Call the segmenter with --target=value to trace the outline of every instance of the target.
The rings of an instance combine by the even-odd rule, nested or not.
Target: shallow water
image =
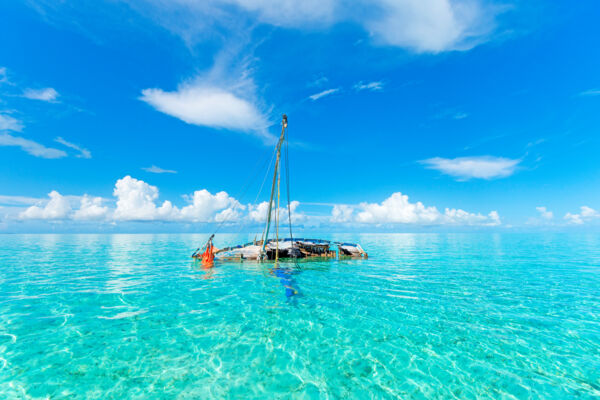
[[[206,239],[206,235],[0,235],[0,398],[104,399],[273,398],[515,398],[598,398],[600,394],[600,235],[523,234],[448,234],[342,235],[327,235],[333,239],[359,242],[372,256],[367,260],[322,261],[280,265],[248,263],[220,264],[208,270],[189,261],[189,254]],[[216,246],[248,241],[248,236],[217,235]]]

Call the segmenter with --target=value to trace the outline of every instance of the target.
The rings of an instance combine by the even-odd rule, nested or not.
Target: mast
[[[287,116],[284,114],[282,118],[282,128],[279,140],[277,144],[277,152],[274,172],[272,184],[272,188],[270,198],[268,209],[267,220],[264,233],[262,246],[261,251],[261,258],[263,258],[265,254],[265,249],[268,239],[271,221],[272,210],[276,185],[277,185],[278,201],[279,204],[279,165],[281,154],[281,146],[284,140],[285,136],[285,131],[287,127]],[[278,218],[276,215],[276,230],[278,236]],[[276,246],[276,260],[278,257],[278,240]],[[279,211],[277,208],[277,212]]]

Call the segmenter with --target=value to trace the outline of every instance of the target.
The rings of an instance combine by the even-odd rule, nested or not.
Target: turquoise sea
[[[206,269],[191,262],[189,255],[208,238],[203,235],[0,235],[0,399],[179,399],[266,398],[347,399],[390,398],[413,399],[591,399],[600,397],[600,236],[559,234],[406,234],[322,235],[332,239],[359,242],[370,253],[370,259],[271,264],[229,263]],[[249,235],[216,235],[215,244],[220,246],[248,240]]]

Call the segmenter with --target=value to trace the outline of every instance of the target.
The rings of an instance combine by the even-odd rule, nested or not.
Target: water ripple
[[[277,271],[271,265],[252,263],[222,264],[208,270],[189,261],[189,254],[207,235],[3,235],[0,241],[0,399],[40,398],[75,399],[102,398],[266,398],[360,398],[488,398],[600,398],[600,238],[593,235],[418,234],[382,235],[338,235],[332,239],[359,242],[373,255],[370,259],[281,264]],[[253,236],[219,235],[223,245],[251,240]]]

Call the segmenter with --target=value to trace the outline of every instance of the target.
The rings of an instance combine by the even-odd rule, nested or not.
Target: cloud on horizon
[[[182,196],[188,204],[179,208],[169,201],[158,202],[159,194],[158,188],[141,180],[126,176],[116,181],[113,193],[115,206],[105,205],[108,201],[104,199],[87,195],[79,196],[63,196],[57,191],[51,191],[45,201],[39,200],[18,214],[18,220],[56,220],[117,222],[136,221],[141,222],[156,221],[180,223],[236,223],[249,226],[263,224],[266,219],[268,207],[268,202],[244,205],[224,191],[213,194],[205,189],[195,191],[191,194]],[[446,209],[442,213],[435,207],[426,207],[421,202],[411,203],[407,196],[397,192],[380,203],[361,203],[357,205],[334,204],[330,215],[308,215],[300,211],[301,203],[297,201],[291,201],[290,207],[293,223],[307,226],[336,225],[341,224],[387,226],[407,225],[412,226],[472,226],[489,227],[501,225],[501,221],[497,211],[492,211],[486,215],[472,213],[459,209]],[[283,224],[288,220],[288,209],[282,206],[279,210]],[[36,199],[27,198],[25,202],[18,199],[14,205],[27,205]],[[14,196],[3,196],[12,201]]]
[[[354,222],[364,224],[402,224],[425,225],[451,225],[474,226],[496,226],[502,224],[497,211],[492,211],[487,215],[472,213],[459,209],[447,209],[442,213],[432,206],[427,207],[420,202],[411,203],[407,195],[398,192],[393,194],[381,203],[361,203],[357,206],[343,205],[335,205],[332,211],[331,222]]]
[[[574,225],[581,225],[592,221],[600,218],[600,212],[587,206],[581,206],[579,214],[573,214],[569,212],[564,216],[564,220],[568,223]]]

